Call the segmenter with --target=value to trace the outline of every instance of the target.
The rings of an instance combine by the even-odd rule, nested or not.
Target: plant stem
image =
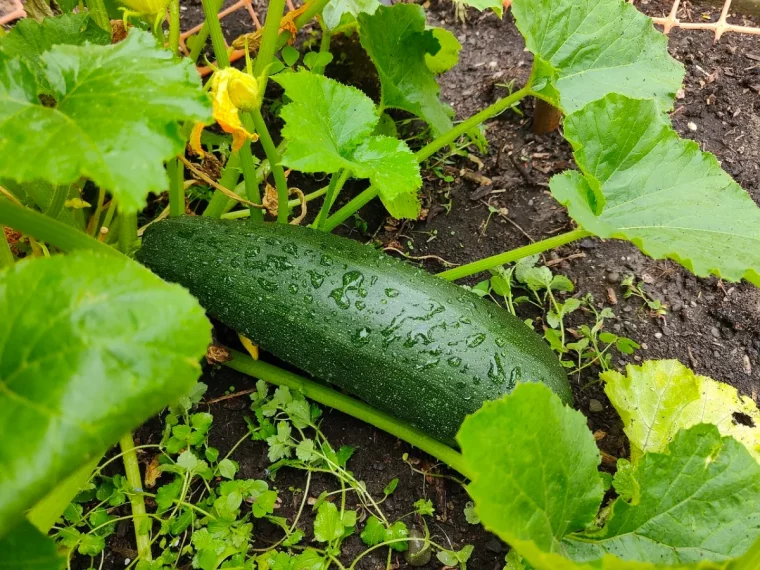
[[[117,251],[68,225],[48,217],[43,214],[13,203],[4,199],[0,199],[0,225],[11,227],[25,234],[53,245],[64,251],[70,251],[78,249],[82,249],[114,255],[120,255]]]
[[[250,142],[246,142],[240,152],[240,162],[244,179],[246,197],[250,201],[257,204],[261,204],[261,197],[259,189],[259,184],[256,166],[250,148]],[[264,210],[259,208],[249,207],[250,216],[251,220],[262,221],[264,217]]]
[[[101,216],[105,198],[105,191],[102,186],[98,188],[98,197],[95,209],[91,216],[86,229],[86,233],[91,236],[94,236],[99,229],[100,219]]]
[[[239,153],[235,152],[230,155],[222,173],[219,184],[226,188],[233,188],[237,186],[237,182],[240,174],[239,167]],[[224,212],[227,205],[230,199],[219,191],[215,191],[208,205],[202,215],[208,217],[212,217],[219,218]]]
[[[344,169],[340,174],[334,173],[331,177],[326,196],[318,217],[314,224],[314,228],[323,229],[324,227],[330,210],[343,186],[350,176],[350,170]]]
[[[326,220],[324,227],[320,229],[328,232],[332,231],[352,215],[377,196],[379,192],[374,186],[371,186],[355,197]]]
[[[278,198],[278,204],[287,204],[288,200],[288,192],[287,181],[285,177],[283,168],[280,162],[280,156],[278,151],[274,144],[260,111],[257,109],[251,113],[256,131],[259,135],[262,146],[269,162],[277,190]],[[280,207],[278,210],[277,222],[281,223],[287,223],[289,211],[287,207]]]
[[[169,37],[168,39],[169,47],[177,58],[180,56],[179,46],[180,36],[180,9],[179,0],[171,0],[169,4]]]
[[[467,264],[437,274],[438,277],[451,281],[470,276],[523,258],[532,255],[538,254],[589,236],[594,234],[581,229],[577,229],[550,238]]]
[[[460,123],[450,130],[443,134],[421,149],[415,155],[419,163],[421,163],[442,148],[452,143],[471,129],[491,118],[497,115],[506,109],[512,106],[531,93],[531,84],[529,81],[528,85],[506,97],[501,99]]]
[[[222,219],[238,219],[245,218],[250,216],[250,210],[237,210],[232,212],[226,213],[221,216]],[[305,195],[304,198],[307,203],[326,194],[328,188],[327,186]],[[298,207],[301,202],[299,198],[288,200],[288,206],[289,210]]]
[[[222,30],[218,16],[218,8],[213,0],[201,0],[206,22],[211,38],[214,54],[219,68],[224,68],[229,67],[230,63],[225,39]]]
[[[4,231],[4,227],[0,224],[0,269],[12,266],[15,262],[15,260],[6,236]]]
[[[119,248],[123,253],[128,255],[137,240],[137,213],[132,213],[128,214],[124,213],[120,213],[119,218]]]
[[[322,30],[322,37],[320,43],[319,54],[328,53],[330,49],[332,34],[326,25],[321,17],[318,17],[319,23]],[[323,75],[325,70],[325,65],[317,65],[312,69],[312,73],[316,74]]]
[[[111,31],[111,26],[104,0],[86,0],[86,5],[91,16],[98,26],[110,33]]]
[[[134,493],[129,495],[132,511],[138,555],[140,561],[151,562],[152,558],[150,532],[145,532],[147,520],[142,484],[142,480],[133,438],[131,432],[120,439],[120,447],[123,454],[123,461],[127,480]]]
[[[322,13],[322,11],[330,2],[330,0],[311,0],[308,7],[292,21],[298,31],[302,28],[315,16]],[[284,30],[277,38],[277,49],[281,48],[292,39],[290,32]]]
[[[461,454],[450,447],[432,438],[421,431],[400,422],[396,419],[368,405],[327,386],[302,377],[273,365],[257,360],[234,350],[229,350],[233,360],[222,363],[227,367],[276,385],[285,386],[303,393],[307,398],[340,411],[368,423],[401,439],[436,458],[467,477],[469,472]]]
[[[63,209],[66,200],[68,196],[70,187],[67,185],[60,185],[54,187],[53,195],[50,203],[44,212],[45,215],[56,220]]]
[[[260,80],[259,88],[262,92],[266,89],[267,74],[266,69],[271,62],[277,48],[277,41],[279,33],[280,24],[285,6],[285,0],[270,0],[268,4],[266,18],[261,38],[261,41],[256,59],[253,68],[253,76]]]
[[[185,211],[184,170],[184,166],[179,159],[173,158],[167,164],[167,168],[170,180],[169,194],[170,214],[173,218],[184,215]]]

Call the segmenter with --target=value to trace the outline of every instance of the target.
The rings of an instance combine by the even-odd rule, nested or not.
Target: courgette
[[[356,241],[307,228],[282,224],[228,221],[205,217],[180,217],[158,222],[147,228],[137,258],[164,279],[185,285],[213,317],[249,338],[266,351],[324,381],[331,382],[359,398],[442,441],[452,443],[465,416],[476,411],[485,401],[496,399],[511,391],[519,381],[543,381],[568,404],[572,397],[565,372],[547,345],[520,320],[490,301]]]

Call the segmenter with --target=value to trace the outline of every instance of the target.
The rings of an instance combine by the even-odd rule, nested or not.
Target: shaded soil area
[[[610,306],[618,317],[608,322],[611,330],[639,342],[642,348],[632,357],[615,353],[615,368],[649,359],[676,358],[699,372],[730,384],[756,399],[760,383],[760,291],[750,285],[695,278],[675,263],[649,259],[628,243],[587,239],[545,255],[555,269],[575,282],[577,296],[592,293],[599,307]],[[570,148],[558,132],[538,137],[531,132],[532,101],[522,105],[523,116],[509,111],[488,123],[489,154],[480,156],[484,166],[461,158],[441,167],[454,181],[447,182],[428,171],[423,189],[427,220],[411,223],[390,223],[378,205],[370,204],[360,214],[368,224],[367,234],[345,228],[344,232],[366,242],[368,235],[413,258],[434,256],[459,265],[570,230],[573,224],[548,192],[549,177],[573,166]],[[760,38],[728,34],[715,46],[711,32],[673,30],[670,36],[670,52],[687,66],[685,86],[676,103],[673,121],[678,132],[717,156],[727,171],[760,203]],[[468,498],[462,486],[447,479],[427,478],[412,471],[401,457],[407,452],[420,470],[437,469],[432,461],[405,444],[355,419],[327,410],[323,427],[334,446],[349,445],[359,448],[349,466],[378,495],[391,478],[400,478],[398,489],[385,505],[389,518],[410,512],[416,499],[431,498],[438,514],[430,525],[434,538],[455,548],[476,545],[469,568],[488,570],[502,568],[507,547],[479,526],[468,524],[463,513]],[[440,78],[443,98],[455,108],[457,118],[467,117],[507,93],[505,83],[523,84],[530,71],[531,59],[509,13],[503,19],[469,10],[467,24],[457,21],[453,4],[444,1],[430,5],[429,24],[450,28],[464,45],[459,65]],[[587,416],[590,429],[604,433],[599,446],[613,457],[627,456],[627,446],[619,421],[597,381],[598,368],[571,378],[578,408]],[[228,399],[210,408],[215,417],[211,443],[224,452],[246,432],[247,397]],[[241,463],[240,477],[263,478],[269,464],[264,443],[245,442],[232,457]],[[305,473],[283,470],[274,483],[283,498],[276,515],[293,516],[301,496],[289,489],[303,489]],[[253,388],[254,380],[223,369],[208,369],[203,376],[213,398],[233,386],[238,390]],[[669,307],[665,318],[653,318],[640,299],[623,297],[622,278],[633,274],[649,294]],[[133,546],[130,529],[119,530],[104,568],[122,568]],[[708,4],[683,2],[689,20],[717,19],[720,9]],[[249,16],[244,11],[224,21],[228,40],[251,29]],[[652,0],[636,4],[649,15],[667,15],[671,3]],[[140,443],[157,443],[162,429],[156,420],[138,433]],[[385,553],[365,557],[357,567],[365,570],[385,568]],[[365,548],[355,536],[347,541],[343,559],[350,561]],[[200,20],[200,1],[183,12],[183,29]],[[317,477],[310,494],[336,489],[336,481]],[[259,548],[275,540],[276,531],[264,528],[257,532]],[[432,273],[443,269],[441,262],[426,257],[424,264]],[[589,315],[577,314],[570,324],[588,323]],[[759,23],[734,15],[730,21],[755,25]],[[371,94],[373,78],[358,78]],[[489,205],[500,210],[489,222]],[[434,558],[426,567],[441,567]],[[396,568],[408,568],[401,557]],[[342,43],[338,49],[356,49]]]

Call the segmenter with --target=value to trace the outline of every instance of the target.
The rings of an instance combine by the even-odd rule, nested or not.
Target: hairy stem
[[[218,4],[213,0],[202,0],[202,5],[212,43],[214,54],[219,68],[224,68],[229,67],[230,63],[226,43],[218,16]]]
[[[263,380],[272,384],[283,386],[302,392],[307,398],[340,411],[368,423],[401,439],[436,458],[467,477],[469,472],[461,454],[450,447],[436,440],[419,430],[403,424],[396,419],[366,404],[327,386],[302,377],[273,365],[252,358],[234,350],[230,350],[233,359],[223,364],[240,372]]]
[[[261,42],[253,68],[253,73],[254,77],[262,79],[259,86],[262,91],[266,88],[267,74],[266,70],[271,62],[277,48],[277,42],[281,20],[285,6],[285,0],[270,0],[267,10],[266,18],[261,38]]]
[[[578,229],[534,243],[448,270],[437,274],[438,277],[451,281],[467,277],[512,262],[516,261],[528,256],[538,254],[592,235],[591,233],[581,229]]]
[[[189,55],[189,58],[195,63],[206,44],[209,34],[209,29],[208,25],[205,21],[194,39],[194,42]],[[217,14],[223,5],[223,0],[212,0],[213,4],[212,9]]]
[[[377,196],[379,192],[374,186],[371,186],[355,197],[326,220],[323,230],[328,232],[332,231]]]
[[[120,255],[117,251],[103,243],[70,226],[27,208],[14,204],[8,200],[0,199],[0,225],[5,225],[30,236],[53,245],[64,251],[70,251],[78,249],[84,249],[114,255]]]
[[[240,162],[243,174],[245,187],[246,196],[249,201],[257,204],[261,204],[261,199],[257,169],[250,148],[250,142],[246,142],[241,150],[240,157]],[[259,208],[249,207],[250,216],[251,220],[262,221],[264,217],[264,210]]]
[[[167,164],[167,169],[170,180],[169,194],[170,210],[170,216],[175,217],[184,215],[185,211],[184,167],[181,161],[176,158],[172,158]]]
[[[315,228],[323,229],[327,220],[329,212],[343,186],[350,176],[350,170],[344,169],[340,174],[334,173],[331,177],[326,196],[318,217],[314,224]]]
[[[235,152],[230,155],[222,174],[218,184],[226,188],[236,188],[240,173],[239,166],[239,153]],[[206,217],[212,217],[219,218],[224,212],[227,205],[231,200],[220,191],[215,191],[208,205],[202,215]]]
[[[179,46],[180,36],[180,9],[179,0],[171,0],[169,4],[169,37],[168,39],[169,47],[177,58],[180,56]]]
[[[277,191],[278,197],[278,203],[285,205],[288,201],[288,192],[287,181],[285,177],[283,168],[280,162],[280,154],[275,146],[264,120],[260,110],[256,109],[251,113],[257,133],[259,134],[261,144],[269,162]],[[281,223],[287,223],[289,211],[287,207],[280,207],[278,210],[277,222]]]
[[[460,123],[450,130],[443,134],[421,149],[415,155],[419,163],[422,162],[444,147],[452,143],[473,128],[513,106],[522,99],[531,93],[531,86],[529,81],[528,85],[506,97],[501,99]]]
[[[137,240],[137,217],[136,213],[121,213],[119,216],[119,249],[125,254],[129,254],[134,245]]]
[[[138,556],[139,560],[148,562],[152,561],[150,532],[145,532],[148,521],[143,494],[142,481],[139,465],[132,435],[129,433],[120,439],[120,446],[127,480],[134,493],[130,497]]]

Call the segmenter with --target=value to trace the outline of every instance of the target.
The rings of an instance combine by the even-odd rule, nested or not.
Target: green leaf
[[[416,219],[421,208],[416,192],[422,183],[417,160],[404,142],[394,138],[371,135],[380,118],[371,100],[358,90],[322,76],[306,72],[299,72],[273,78],[285,88],[285,94],[291,101],[282,108],[280,117],[286,122],[281,134],[289,142],[281,162],[289,167],[304,172],[323,172],[334,173],[347,168],[355,178],[368,178],[379,191],[380,198],[392,216]]]
[[[52,88],[54,106],[44,106],[37,96],[40,88],[33,73],[23,61],[0,53],[0,175],[21,183],[41,179],[57,185],[69,184],[84,176],[113,193],[122,212],[135,212],[144,207],[148,192],[161,192],[169,186],[163,162],[183,150],[185,141],[178,122],[186,120],[203,121],[210,120],[210,102],[202,89],[200,79],[191,62],[175,60],[170,51],[157,48],[153,36],[134,29],[123,42],[106,46],[56,46],[41,56],[45,79]]]
[[[55,543],[39,531],[27,521],[23,521],[7,534],[0,539],[0,570],[61,570],[65,565],[65,559],[58,556]]]
[[[646,254],[656,259],[667,258],[677,261],[698,276],[713,274],[734,282],[744,278],[760,286],[760,210],[749,195],[722,170],[714,156],[700,151],[696,142],[680,139],[654,100],[634,100],[618,95],[610,95],[567,117],[565,124],[565,136],[573,145],[576,162],[583,173],[569,172],[553,177],[550,186],[555,199],[566,205],[571,216],[585,229],[603,238],[617,238],[633,242]]]
[[[500,19],[503,14],[503,0],[455,0],[457,3],[474,8],[481,12],[490,8]]]
[[[662,564],[696,563],[702,560],[718,561],[743,555],[760,535],[760,466],[740,443],[730,437],[722,437],[715,425],[699,424],[677,434],[664,453],[649,453],[640,459],[632,474],[639,487],[639,501],[631,504],[619,498],[613,505],[611,514],[602,532],[568,538],[564,544],[569,557],[578,561],[596,560],[606,554],[643,561],[655,561]]]
[[[237,472],[238,468],[235,462],[229,459],[224,458],[218,465],[219,473],[224,478],[232,480],[235,476]]]
[[[453,33],[443,28],[435,27],[431,29],[434,38],[439,41],[440,49],[433,55],[427,52],[425,55],[425,61],[429,70],[435,74],[439,75],[453,68],[459,61],[459,53],[462,47],[460,43]],[[498,7],[501,7],[501,2],[497,0]]]
[[[525,38],[527,47],[535,56],[533,90],[566,113],[571,113],[610,93],[617,93],[638,98],[656,98],[663,111],[671,108],[676,91],[680,88],[684,75],[684,67],[667,54],[667,37],[655,30],[650,19],[636,10],[633,5],[617,0],[513,0],[512,9],[518,27]]]
[[[314,524],[314,535],[316,540],[320,542],[331,542],[340,538],[343,536],[344,526],[339,514],[337,507],[332,503],[326,501],[319,505]]]
[[[419,499],[413,505],[416,513],[423,516],[432,516],[435,511],[432,501],[428,499]]]
[[[425,13],[421,6],[401,3],[390,7],[380,6],[373,15],[362,14],[358,15],[360,41],[377,68],[382,89],[380,105],[384,108],[397,108],[410,112],[429,124],[436,136],[452,128],[449,108],[439,100],[439,89],[434,74],[426,64],[426,54],[436,55],[441,47],[432,30],[426,30]]]
[[[368,518],[363,531],[361,532],[360,537],[366,546],[370,547],[375,546],[385,541],[386,537],[386,528],[378,518],[373,515]]]
[[[210,325],[200,305],[183,288],[165,283],[140,265],[120,256],[79,253],[73,255],[23,261],[0,273],[0,410],[0,465],[0,536],[10,528],[28,508],[95,454],[102,453],[123,435],[190,389],[201,371],[197,361],[203,355],[210,340]]]
[[[697,374],[676,360],[646,361],[640,366],[627,365],[625,376],[611,370],[600,375],[605,382],[605,391],[623,421],[625,432],[631,442],[631,455],[634,462],[643,454],[651,451],[662,452],[679,430],[701,423],[715,424],[722,435],[733,437],[743,444],[754,457],[760,461],[760,412],[751,398],[740,395],[734,387]],[[737,417],[748,418],[742,422],[736,421]]]
[[[465,420],[457,437],[472,477],[468,490],[475,502],[477,514],[486,528],[496,533],[508,542],[512,539],[533,540],[542,550],[551,551],[558,548],[563,537],[569,532],[580,529],[593,522],[604,493],[602,483],[597,470],[600,460],[599,451],[581,413],[566,407],[545,385],[525,382],[504,399],[487,403],[477,412]]]
[[[357,17],[360,13],[373,14],[381,5],[378,0],[330,0],[323,10],[322,16],[328,29],[332,30],[340,25],[342,22],[345,23],[345,17],[350,16]]]
[[[86,43],[101,45],[108,45],[112,42],[110,33],[102,29],[91,19],[87,13],[79,13],[46,18],[40,22],[30,18],[20,20],[4,38],[0,39],[0,50],[12,58],[21,58],[37,78],[38,83],[44,91],[52,93],[54,89],[50,83],[45,71],[45,64],[41,56],[54,46],[63,44],[80,46]]]

